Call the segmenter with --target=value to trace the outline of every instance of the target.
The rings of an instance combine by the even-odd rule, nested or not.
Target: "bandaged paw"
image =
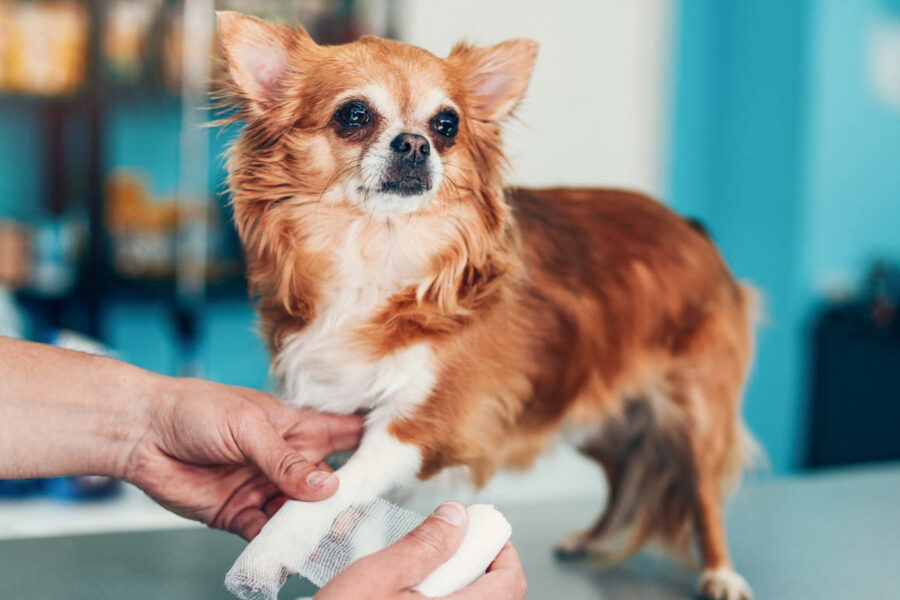
[[[226,587],[241,600],[274,600],[288,576],[295,575],[304,577],[321,587],[358,559],[395,543],[424,520],[420,515],[377,498],[374,502],[349,507],[328,518],[315,504],[295,503],[282,509],[247,547],[226,576]],[[476,504],[468,508],[468,526],[464,539],[454,555],[414,588],[427,597],[445,596],[469,585],[482,575],[511,536],[511,527],[502,514],[490,505]]]

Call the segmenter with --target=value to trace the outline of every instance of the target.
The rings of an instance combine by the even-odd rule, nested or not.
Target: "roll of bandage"
[[[485,573],[487,569],[511,536],[511,526],[499,511],[491,505],[477,504],[468,507],[468,527],[463,541],[452,557],[433,572],[414,589],[428,597],[439,597],[448,595],[471,584]]]

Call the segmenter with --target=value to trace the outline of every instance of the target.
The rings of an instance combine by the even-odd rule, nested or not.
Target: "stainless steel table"
[[[795,478],[747,482],[730,505],[728,526],[735,562],[753,586],[759,600],[833,600],[855,598],[900,598],[900,466],[852,470]],[[205,600],[230,598],[222,586],[222,578],[243,545],[241,541],[227,534],[199,529],[8,541],[0,542],[0,600],[53,599]],[[588,502],[512,508],[505,511],[514,527],[514,538],[521,552],[530,584],[529,598],[561,600],[617,599],[642,600],[691,598],[693,575],[667,560],[647,553],[613,569],[597,570],[586,563],[557,563],[552,557],[551,546],[563,532],[588,523],[599,509]],[[288,599],[311,594],[313,589],[293,579],[281,594]]]

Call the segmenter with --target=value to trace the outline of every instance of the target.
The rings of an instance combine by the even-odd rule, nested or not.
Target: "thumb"
[[[391,546],[371,556],[373,572],[379,573],[390,589],[408,589],[418,584],[453,555],[461,543],[467,529],[468,517],[466,510],[460,503],[448,502],[438,507],[422,524]]]
[[[328,471],[321,470],[288,444],[263,414],[252,418],[246,418],[237,440],[240,449],[285,495],[296,500],[311,501],[323,500],[333,495],[339,486],[338,478]]]

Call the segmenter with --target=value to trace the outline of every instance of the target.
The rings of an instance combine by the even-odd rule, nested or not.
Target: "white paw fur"
[[[752,600],[753,596],[751,588],[744,578],[731,568],[723,567],[723,568],[704,570],[700,577],[697,586],[696,596],[705,600]]]
[[[560,551],[573,554],[584,551],[586,545],[584,532],[580,531],[574,531],[566,534],[558,541],[556,548]]]

